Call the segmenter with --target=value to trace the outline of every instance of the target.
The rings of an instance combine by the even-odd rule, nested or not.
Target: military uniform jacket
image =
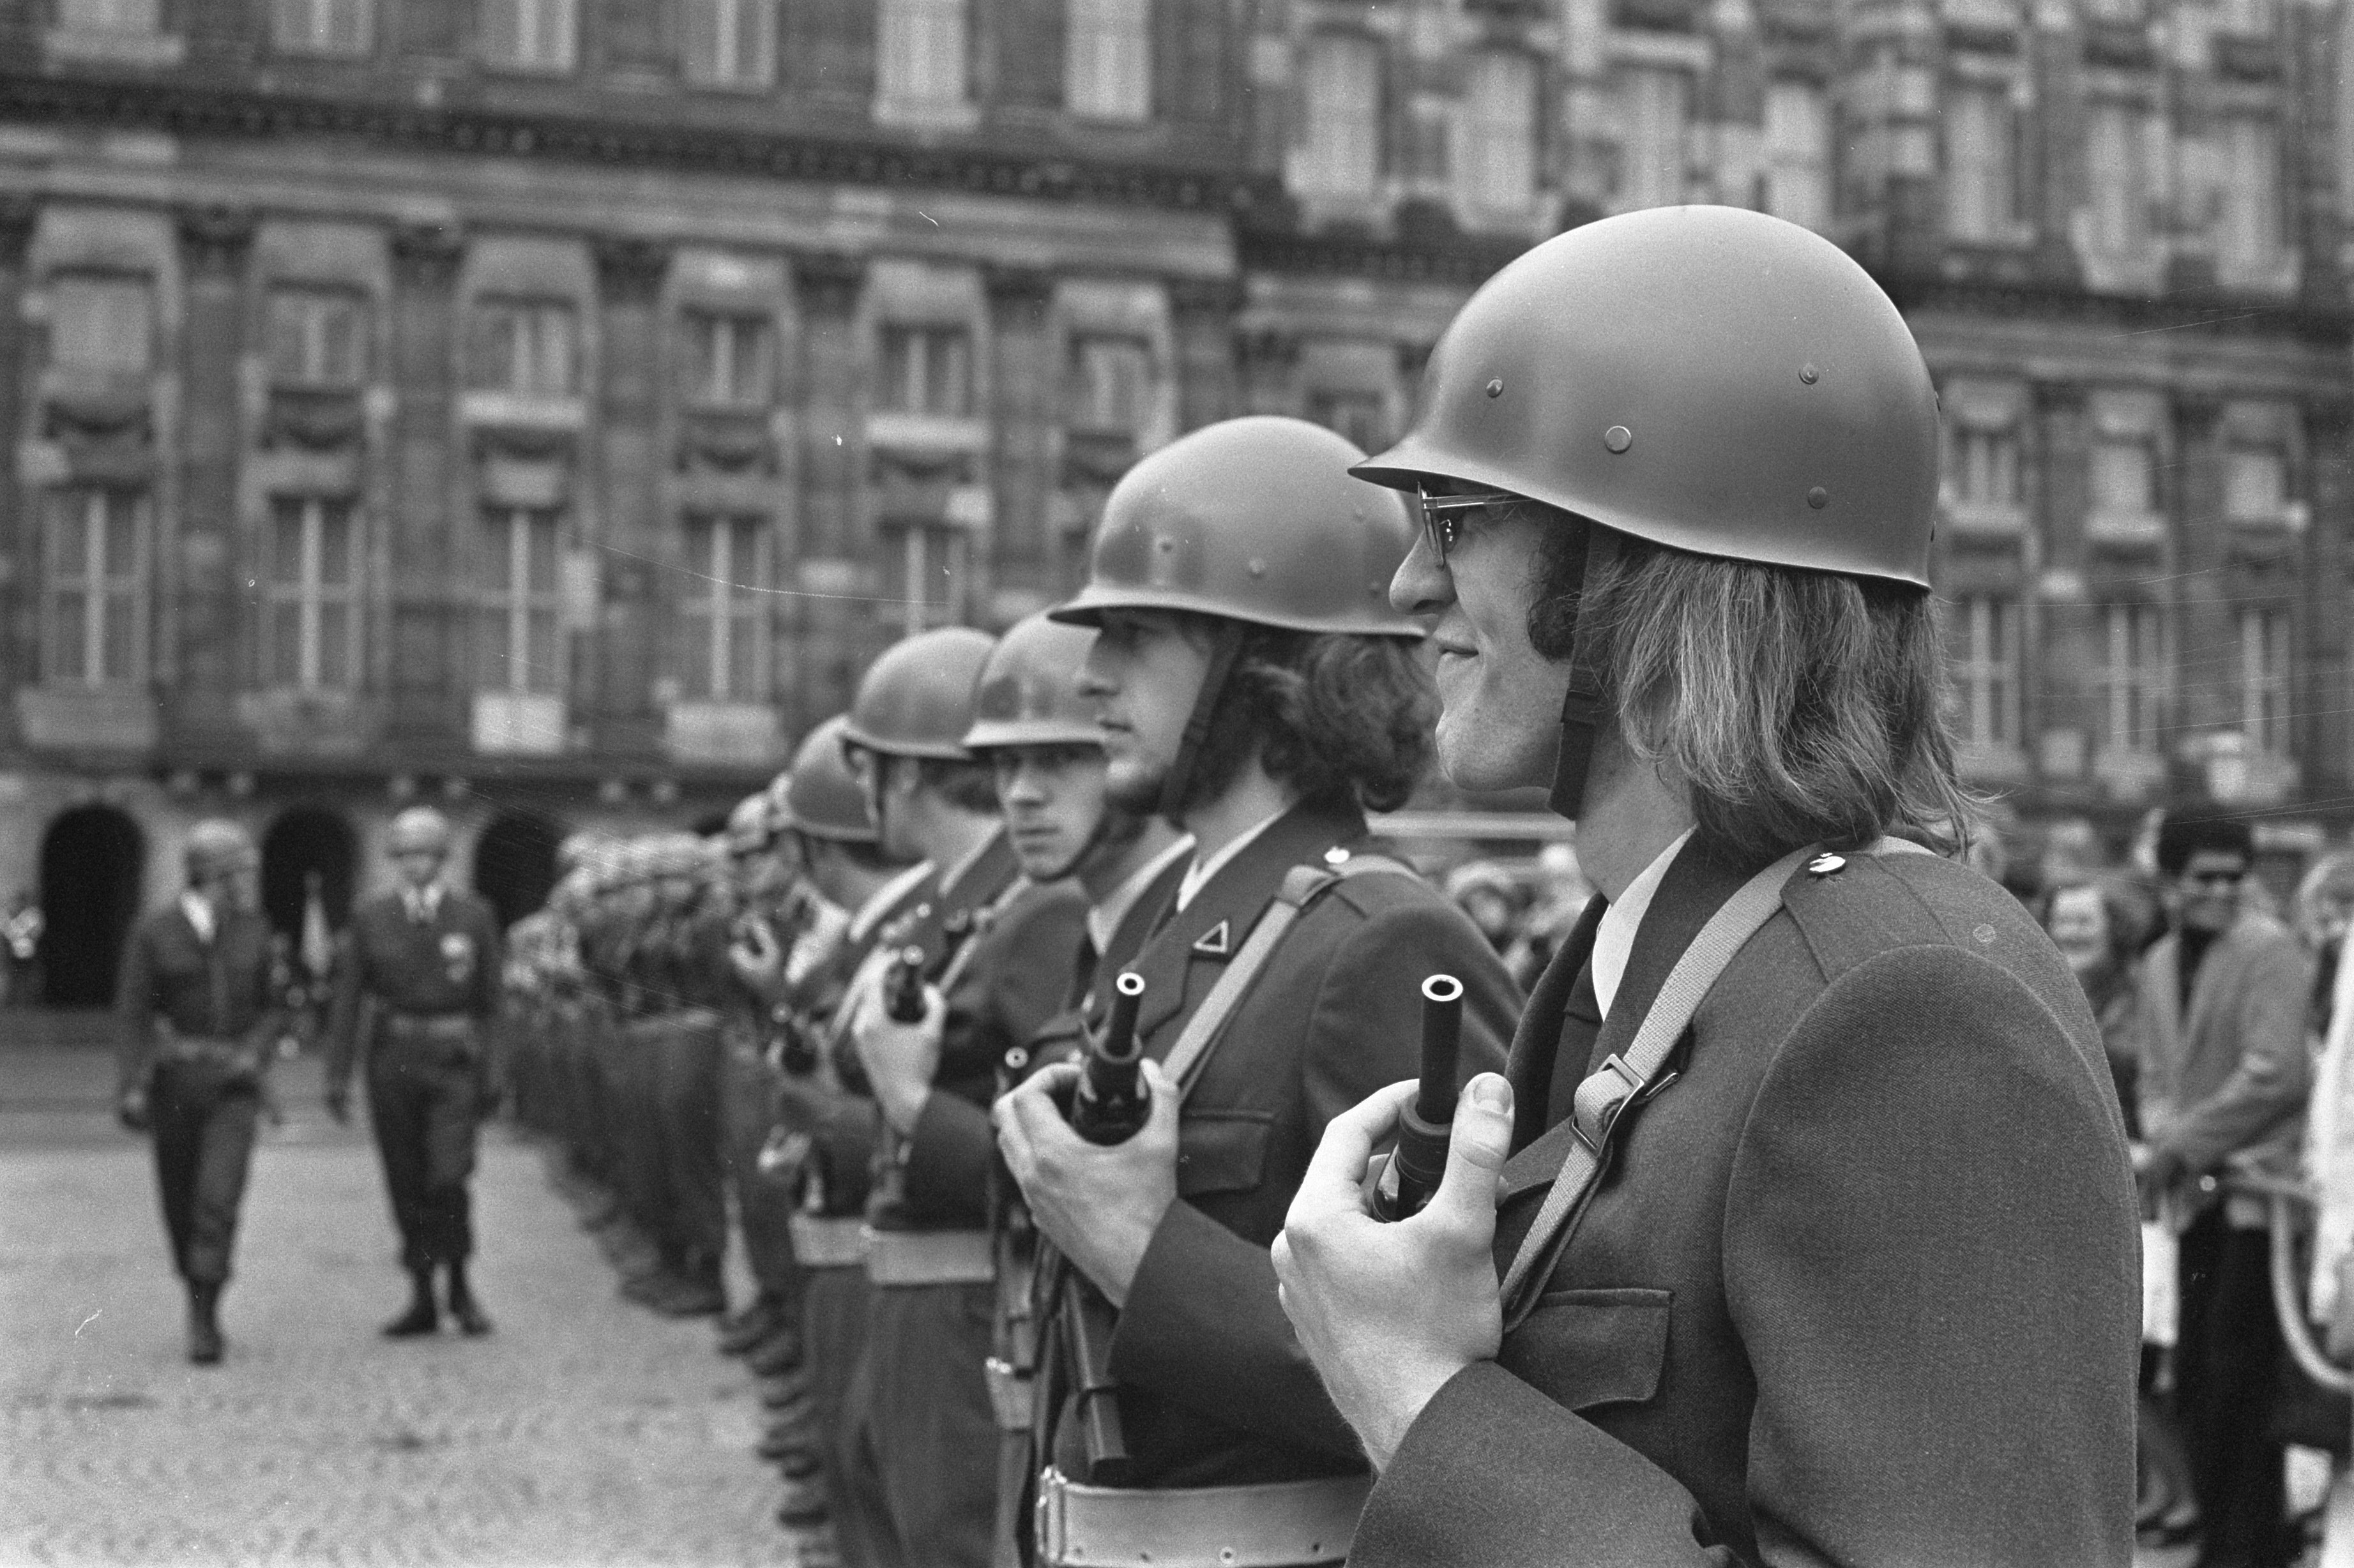
[[[1850,856],[1835,873],[1794,877],[1782,906],[1718,979],[1670,1065],[1681,1075],[1627,1115],[1587,1213],[1497,1360],[1466,1368],[1426,1404],[1378,1480],[1350,1558],[1357,1565],[1802,1564],[2125,1568],[2132,1554],[2138,1295],[2137,1213],[2120,1120],[2094,1022],[2065,962],[2016,902],[1973,871],[1929,855]],[[1567,994],[1593,944],[1591,917],[1542,979],[1512,1048],[1518,1150],[1500,1182],[1498,1258],[1510,1259],[1559,1166],[1528,1141],[1560,1115],[1562,1088],[1629,1043],[1676,958],[1747,874],[1693,843],[1678,854],[1644,917],[1614,1006],[1588,1055],[1556,1064]]]
[[[383,1012],[427,1015],[467,1014],[485,1022],[497,1014],[503,969],[499,927],[490,905],[476,895],[444,886],[431,918],[413,921],[399,893],[386,894],[362,903],[354,911],[338,974],[331,1020],[326,1079],[331,1086],[346,1082],[355,1053],[366,1044],[358,1039],[361,1002],[373,999]]]
[[[156,1056],[158,1022],[183,1040],[235,1041],[252,1054],[255,1072],[267,1068],[270,1044],[282,1017],[275,990],[270,929],[260,914],[217,907],[212,940],[202,938],[179,903],[150,914],[133,931],[127,946],[117,1001],[118,1077],[124,1090],[142,1084]]]
[[[1157,874],[1130,905],[1093,964],[1074,963],[1066,1006],[1002,1064],[1001,1082],[1010,1086],[1054,1062],[1078,1060],[1087,1052],[1089,1034],[1104,1026],[1108,1012],[1109,986],[1114,976],[1128,968],[1169,912],[1190,863],[1190,856],[1180,855]]]
[[[1463,1073],[1496,1069],[1520,995],[1484,938],[1438,891],[1413,875],[1376,874],[1343,879],[1313,903],[1273,953],[1196,1078],[1182,1112],[1178,1196],[1161,1223],[1131,1286],[1112,1340],[1109,1364],[1139,1485],[1161,1488],[1252,1483],[1363,1470],[1357,1442],[1331,1404],[1280,1308],[1268,1250],[1328,1120],[1379,1087],[1419,1072],[1420,984],[1430,972],[1452,972],[1465,982]],[[1129,966],[1147,980],[1137,1029],[1149,1056],[1164,1058],[1294,866],[1331,866],[1365,838],[1364,818],[1353,806],[1300,804],[1267,827],[1162,924]],[[1066,1473],[1079,1473],[1080,1436],[1066,1414],[1045,1441]]]

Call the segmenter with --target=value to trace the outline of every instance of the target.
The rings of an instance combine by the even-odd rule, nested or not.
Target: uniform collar
[[[1119,928],[1139,902],[1169,868],[1192,853],[1195,845],[1189,834],[1179,838],[1139,869],[1101,901],[1091,906],[1086,917],[1086,929],[1097,955],[1110,954]]]
[[[1690,827],[1665,847],[1605,911],[1596,928],[1592,955],[1593,979],[1599,1012],[1606,1021],[1617,995],[1641,923],[1671,863],[1697,830]]]
[[[1187,870],[1179,885],[1175,906],[1181,914],[1191,906],[1204,886],[1224,867],[1234,860],[1274,823],[1287,813],[1278,810],[1238,834],[1204,860],[1197,857]]]
[[[218,915],[209,901],[191,889],[180,894],[179,904],[182,912],[200,941],[208,944],[214,940],[219,925]]]
[[[443,886],[437,881],[419,889],[405,884],[399,888],[399,895],[404,914],[413,920],[431,920],[437,917],[442,899]]]

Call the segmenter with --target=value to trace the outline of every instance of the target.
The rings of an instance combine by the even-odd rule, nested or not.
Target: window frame
[[[692,304],[681,311],[682,328],[686,343],[684,401],[694,408],[740,409],[769,408],[775,397],[777,362],[775,321],[769,314],[757,310]],[[753,387],[739,394],[736,387],[748,352],[741,337],[748,327],[752,339],[748,355],[758,366]]]
[[[365,58],[375,54],[375,0],[273,0],[270,8],[270,48],[273,53],[307,58]],[[338,40],[334,24],[339,10],[351,19],[348,37]],[[298,14],[305,25],[298,29],[287,26]]]
[[[143,376],[154,375],[157,363],[155,285],[153,278],[144,274],[86,270],[54,273],[48,281],[48,363],[60,368],[98,376]],[[85,292],[91,296],[90,310],[80,313],[85,321],[106,322],[111,314],[102,297],[110,292],[122,296],[118,305],[135,296],[139,316],[136,334],[123,333],[109,322],[92,339],[103,338],[111,348],[136,342],[137,357],[73,358],[65,354],[68,335],[64,323],[75,313],[69,307],[74,295]]]
[[[726,704],[757,704],[768,701],[771,641],[769,611],[774,546],[770,519],[756,512],[696,508],[683,518],[691,593],[679,607],[681,635],[677,662],[681,693],[689,700]],[[739,636],[748,641],[744,689],[738,690],[731,660],[737,652]],[[751,556],[748,578],[737,556],[748,544]]]
[[[567,75],[578,69],[580,40],[578,0],[477,0],[478,50],[483,64],[495,70],[540,75]],[[499,14],[513,18],[511,52],[502,52],[500,45],[508,41],[504,28],[494,29],[490,21],[491,7],[499,7]],[[542,53],[542,47],[552,43],[557,47],[549,53]]]
[[[580,313],[572,299],[561,296],[485,293],[475,298],[476,362],[470,366],[469,389],[522,397],[551,399],[580,397],[584,368],[581,362]],[[494,323],[503,317],[514,321],[520,326],[508,351],[501,380],[486,381],[481,378],[489,358],[488,340]],[[552,323],[561,323],[565,373],[558,387],[541,381],[538,373],[546,368],[550,340],[546,328]],[[519,367],[524,371],[520,385],[514,374]]]
[[[481,648],[489,652],[495,629],[508,678],[493,681],[484,669],[476,669],[474,690],[501,695],[564,697],[568,686],[569,661],[563,614],[565,516],[558,508],[484,504],[478,513],[491,538],[486,539],[479,605],[485,622]],[[547,530],[550,572],[548,587],[535,589],[530,583],[531,529],[544,522]],[[545,684],[535,682],[531,645],[534,616],[546,616],[550,653]]]
[[[1066,111],[1079,118],[1109,122],[1140,123],[1150,120],[1152,111],[1152,47],[1153,17],[1151,0],[1066,0],[1064,98]],[[1092,41],[1094,49],[1083,51],[1083,41]]]
[[[2025,727],[2022,680],[2024,664],[2023,604],[2018,595],[1987,592],[1957,595],[1953,601],[1961,618],[1959,654],[1954,662],[1952,674],[1957,697],[1959,738],[1966,745],[1986,749],[2015,750],[2023,745]]]
[[[778,0],[679,0],[678,16],[681,74],[689,84],[697,88],[758,90],[774,86],[777,75],[779,34]],[[746,23],[750,24],[750,69],[745,69]],[[709,16],[708,34],[698,32],[697,17]],[[698,53],[698,45],[707,43],[712,52],[707,59]],[[722,69],[729,54],[733,56],[734,70]]]
[[[1768,81],[1765,109],[1765,189],[1760,206],[1766,212],[1819,231],[1827,230],[1836,214],[1835,170],[1837,104],[1830,92],[1819,82],[1797,77],[1780,77]],[[1794,155],[1793,137],[1777,134],[1776,104],[1794,102],[1794,95],[1804,95],[1813,134],[1802,155]],[[1786,197],[1786,184],[1802,180],[1804,194],[1792,200]]]
[[[79,483],[48,491],[42,522],[41,675],[44,685],[85,689],[122,689],[144,684],[150,666],[154,505],[152,492],[131,486]],[[130,511],[133,561],[128,570],[116,569],[109,546],[111,518],[102,511],[110,501],[121,499]],[[70,594],[81,602],[80,671],[74,675],[63,673],[63,613],[60,601]],[[61,536],[67,508],[80,504],[83,548],[74,572],[66,572]],[[128,621],[126,667],[117,673],[108,669],[109,630],[118,613]]]
[[[1326,30],[1310,35],[1301,72],[1299,111],[1302,125],[1298,163],[1299,186],[1312,196],[1368,198],[1379,191],[1383,168],[1381,151],[1384,97],[1384,56],[1379,41],[1358,33]],[[1342,106],[1334,101],[1336,94],[1352,101]],[[1352,74],[1356,66],[1363,66],[1362,79]]]
[[[1468,61],[1469,96],[1463,111],[1459,149],[1450,148],[1458,190],[1465,204],[1478,210],[1523,214],[1533,204],[1542,185],[1541,106],[1543,89],[1543,67],[1539,58],[1518,48],[1483,48]],[[1503,77],[1513,69],[1522,73],[1518,82],[1507,84]]]
[[[262,586],[263,666],[269,689],[313,694],[355,692],[362,685],[366,519],[355,497],[289,493],[271,496],[270,556]],[[340,586],[328,586],[323,573],[326,521],[331,509],[343,514],[346,573]],[[325,652],[330,642],[321,628],[331,607],[344,610],[344,680],[324,679]],[[281,579],[279,548],[285,507],[299,509],[299,561],[292,581]],[[285,651],[279,643],[281,616],[291,605],[297,623],[294,679],[288,681],[281,673]]]
[[[2294,614],[2288,607],[2270,604],[2243,604],[2234,614],[2240,729],[2253,750],[2274,757],[2289,757],[2293,747],[2293,683],[2296,655]]]
[[[268,378],[271,387],[309,390],[348,390],[364,385],[368,378],[371,353],[369,309],[366,297],[354,290],[288,280],[272,284],[266,294],[263,348]],[[328,318],[338,309],[350,312],[352,365],[348,376],[335,376],[330,364]],[[302,364],[291,373],[279,362],[282,326],[281,309],[301,309]]]
[[[965,323],[936,321],[884,321],[877,327],[875,408],[884,413],[928,418],[970,418],[976,405],[976,333]],[[935,383],[948,389],[947,406],[932,406]]]
[[[2106,755],[2159,756],[2171,699],[2170,626],[2165,605],[2145,600],[2115,600],[2100,605],[2097,624],[2100,654],[2094,670],[2099,715],[2097,750]]]
[[[914,520],[886,521],[879,531],[886,565],[885,580],[891,587],[906,634],[961,622],[970,593],[972,565],[971,542],[967,531],[948,522]],[[913,593],[913,584],[931,582],[935,566],[939,566],[947,585],[938,601]]]
[[[971,19],[968,0],[877,0],[875,38],[875,96],[879,102],[896,107],[934,111],[961,109],[970,104],[972,57]]]

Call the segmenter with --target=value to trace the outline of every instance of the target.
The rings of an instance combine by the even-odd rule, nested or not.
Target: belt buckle
[[[1067,1546],[1065,1525],[1063,1491],[1066,1482],[1057,1467],[1051,1465],[1040,1471],[1034,1510],[1034,1536],[1040,1563],[1046,1568],[1059,1568],[1066,1563]]]

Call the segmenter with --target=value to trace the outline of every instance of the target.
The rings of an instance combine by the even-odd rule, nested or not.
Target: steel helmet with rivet
[[[1016,623],[1001,637],[982,669],[973,697],[974,722],[962,739],[968,751],[1019,746],[1101,745],[1092,703],[1079,692],[1080,671],[1096,634],[1087,628],[1058,623],[1042,612]]]
[[[1097,625],[1105,609],[1179,609],[1299,631],[1420,638],[1423,629],[1388,605],[1388,583],[1411,546],[1416,524],[1411,509],[1398,496],[1348,474],[1364,455],[1338,433],[1297,418],[1252,415],[1204,427],[1140,460],[1108,495],[1093,541],[1088,583],[1072,601],[1047,613],[1059,622]]]
[[[862,789],[845,761],[843,741],[849,721],[845,714],[829,719],[813,728],[800,745],[790,768],[770,786],[772,801],[781,826],[811,838],[841,842],[874,843],[878,836]]]
[[[943,627],[911,635],[885,650],[861,679],[843,736],[845,743],[888,755],[953,760],[969,760],[961,740],[971,724],[974,686],[995,641],[983,632],[966,627]]]
[[[1399,442],[1352,471],[1373,482],[1412,491],[1436,479],[1529,497],[1628,535],[1700,554],[1926,585],[1937,488],[1939,427],[1936,397],[1919,350],[1895,305],[1858,263],[1829,241],[1794,223],[1740,208],[1697,206],[1648,209],[1594,221],[1549,240],[1508,264],[1478,290],[1437,342],[1424,376],[1421,416]]]

